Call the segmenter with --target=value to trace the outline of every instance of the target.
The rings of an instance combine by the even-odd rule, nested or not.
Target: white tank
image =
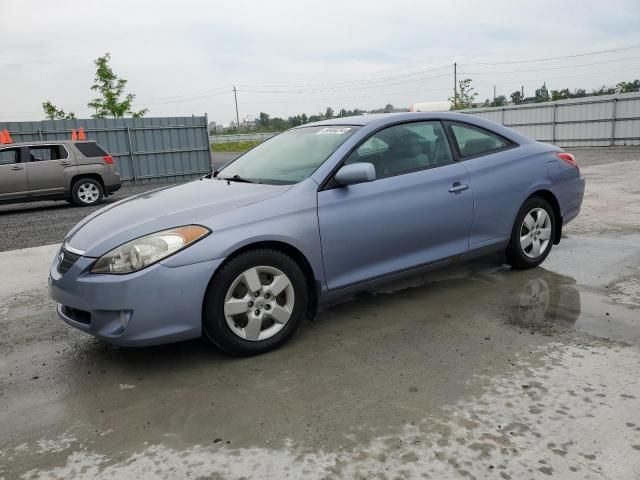
[[[433,101],[431,102],[421,102],[412,104],[409,108],[409,112],[436,112],[449,111],[452,104],[448,101]]]

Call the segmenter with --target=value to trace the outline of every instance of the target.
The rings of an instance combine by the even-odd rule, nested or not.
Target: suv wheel
[[[222,350],[233,355],[245,356],[263,353],[279,346],[291,336],[301,323],[307,309],[308,293],[306,278],[297,263],[287,255],[277,250],[261,249],[246,252],[232,259],[218,272],[210,283],[204,300],[203,319],[203,329],[207,337]]]
[[[100,203],[104,195],[104,191],[102,185],[96,180],[89,178],[81,178],[75,182],[72,188],[72,199],[74,204],[81,206],[88,206]]]

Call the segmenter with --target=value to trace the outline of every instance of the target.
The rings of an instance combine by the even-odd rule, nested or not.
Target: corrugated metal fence
[[[70,139],[73,129],[84,128],[88,140],[94,140],[106,148],[116,160],[117,166],[124,182],[148,182],[162,180],[185,180],[211,172],[211,157],[207,125],[206,116],[141,118],[52,120],[31,122],[0,122],[0,130],[5,128],[9,130],[14,142]]]
[[[560,101],[501,107],[470,109],[461,112],[480,116],[507,126],[537,140],[568,147],[583,146],[640,145],[640,93],[629,93],[603,96],[586,97]]]

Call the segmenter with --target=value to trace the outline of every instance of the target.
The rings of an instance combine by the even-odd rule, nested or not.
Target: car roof
[[[408,120],[433,119],[468,120],[468,115],[452,112],[397,112],[395,113],[388,113],[368,114],[356,116],[334,118],[306,124],[303,126],[340,125],[345,125],[364,126],[373,123],[377,123],[382,124]]]
[[[20,147],[34,145],[53,145],[60,144],[93,143],[97,143],[92,140],[81,141],[65,140],[49,140],[47,141],[43,141],[21,142],[14,142],[7,144],[0,145],[0,147]]]
[[[472,114],[466,114],[454,112],[399,112],[397,113],[387,113],[364,115],[329,119],[317,122],[305,124],[295,128],[303,128],[313,126],[329,126],[346,125],[368,127],[367,129],[376,129],[399,123],[424,120],[447,120],[471,124],[497,133],[520,144],[536,141],[500,124]]]

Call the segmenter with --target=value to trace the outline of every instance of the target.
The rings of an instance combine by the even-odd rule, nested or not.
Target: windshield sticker
[[[316,135],[323,134],[330,134],[341,135],[345,133],[351,129],[350,127],[326,127],[316,132]]]

